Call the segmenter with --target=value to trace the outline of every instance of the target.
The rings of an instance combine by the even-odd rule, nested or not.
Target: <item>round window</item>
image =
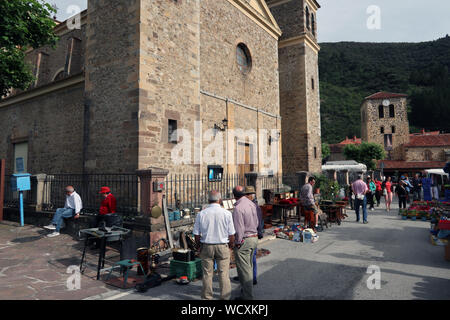
[[[241,72],[246,73],[250,71],[252,64],[251,56],[248,48],[245,44],[241,43],[237,46],[236,52],[237,58],[237,63],[239,68]]]

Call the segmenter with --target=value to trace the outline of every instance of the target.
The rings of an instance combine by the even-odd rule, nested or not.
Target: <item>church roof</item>
[[[431,169],[435,168],[440,169],[444,167],[446,163],[447,162],[435,161],[410,161],[384,160],[380,160],[379,162],[378,160],[377,168],[381,168],[381,163],[385,164],[383,169],[388,170],[395,170],[414,169],[418,170],[423,169]]]
[[[396,98],[407,97],[407,95],[405,94],[394,93],[386,92],[381,91],[374,94],[365,98],[365,100],[369,100],[382,99]]]

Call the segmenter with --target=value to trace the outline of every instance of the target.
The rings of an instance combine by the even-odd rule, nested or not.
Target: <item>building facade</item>
[[[283,173],[291,173],[300,171],[321,172],[322,159],[321,142],[320,106],[318,58],[320,48],[317,42],[317,21],[316,14],[320,6],[315,0],[268,0],[267,3],[271,11],[282,31],[279,45],[280,91],[280,109],[282,122]]]
[[[60,23],[55,30],[60,39],[56,49],[44,48],[29,51],[26,58],[34,67],[35,83],[25,92],[14,91],[0,102],[0,119],[3,130],[0,134],[0,157],[7,158],[7,174],[16,171],[16,158],[24,159],[25,171],[33,173],[131,173],[147,167],[160,167],[179,174],[206,173],[207,165],[222,165],[225,173],[301,171],[320,171],[321,156],[317,53],[315,12],[319,7],[315,1],[287,1],[289,6],[273,3],[271,10],[263,0],[156,0],[151,2],[142,0],[88,0],[88,9],[81,14],[80,29],[73,29],[68,23]],[[290,52],[294,52],[296,73],[288,73]],[[302,11],[307,5],[312,15],[308,25]],[[299,91],[299,96],[285,100],[289,92]],[[297,110],[289,116],[289,108],[294,103]],[[291,15],[290,5],[301,10]],[[294,88],[287,90],[289,77]],[[282,22],[283,31],[278,25],[278,19]]]

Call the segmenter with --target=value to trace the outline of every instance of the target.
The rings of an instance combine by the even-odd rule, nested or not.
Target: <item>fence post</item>
[[[140,179],[141,189],[141,203],[140,210],[144,217],[150,218],[150,225],[163,224],[164,222],[164,215],[162,215],[158,218],[151,217],[151,211],[154,206],[158,206],[163,209],[162,200],[164,194],[167,187],[161,192],[155,192],[153,189],[153,183],[156,182],[160,183],[165,181],[169,171],[164,169],[150,167],[150,168],[141,170],[137,170],[136,172]],[[161,239],[166,237],[166,231],[161,231],[155,232],[151,231],[150,234],[150,245],[151,245]]]
[[[3,214],[4,196],[4,188],[5,178],[4,180],[5,174],[5,159],[0,159],[0,221],[3,221]]]
[[[35,210],[38,211],[42,211],[43,204],[44,200],[44,188],[45,182],[47,175],[45,174],[37,174],[32,176],[33,179],[36,180],[36,184],[33,189],[32,192],[34,193],[33,198],[34,200],[35,198]]]

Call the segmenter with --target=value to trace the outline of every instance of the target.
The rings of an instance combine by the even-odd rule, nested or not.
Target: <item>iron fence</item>
[[[300,190],[300,180],[299,176],[295,175],[275,175],[271,176],[262,177],[261,182],[262,189],[264,190],[268,189],[282,192],[286,191],[287,192],[291,191]]]
[[[229,199],[233,198],[232,189],[238,185],[246,186],[246,180],[244,175],[234,174],[228,174],[223,176],[222,181],[218,182],[209,182],[207,175],[194,174],[190,175],[169,175],[166,179],[166,194],[168,207],[173,209],[178,208],[193,208],[200,207],[208,202],[208,191],[216,190],[221,193],[223,199]]]
[[[80,196],[83,203],[83,212],[88,213],[94,213],[98,212],[102,197],[99,193],[100,188],[107,185],[117,200],[117,212],[125,214],[134,214],[138,213],[139,180],[137,175],[133,174],[53,174],[46,176],[44,184],[42,209],[52,211],[64,206],[66,197],[65,192],[65,187],[71,185]]]

